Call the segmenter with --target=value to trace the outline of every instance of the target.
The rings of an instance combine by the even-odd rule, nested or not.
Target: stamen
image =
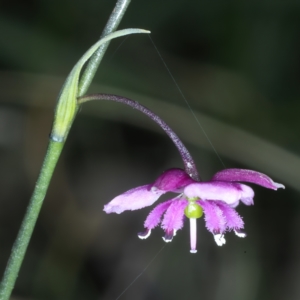
[[[169,242],[171,242],[174,236],[174,231],[172,232],[166,232],[165,236],[161,238],[164,240],[164,241],[168,243]]]
[[[197,239],[197,225],[196,218],[190,218],[190,244],[191,248],[190,253],[197,253],[196,247]]]
[[[223,234],[215,234],[214,237],[215,241],[218,246],[221,246],[225,244],[226,242],[226,241]]]
[[[150,236],[151,232],[151,229],[148,229],[144,232],[138,233],[138,237],[141,239],[146,239]]]
[[[245,238],[247,235],[247,234],[239,230],[234,230],[235,234],[239,237],[241,238]]]

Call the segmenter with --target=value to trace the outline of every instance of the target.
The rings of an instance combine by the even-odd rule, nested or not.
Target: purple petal
[[[219,201],[215,203],[217,204],[217,206],[221,209],[224,217],[225,217],[226,221],[226,225],[227,229],[232,230],[232,229],[235,230],[239,231],[239,230],[244,228],[244,223],[242,219],[236,211],[236,210],[232,208],[227,204],[223,202]]]
[[[215,174],[211,180],[214,181],[225,181],[230,182],[237,181],[250,182],[255,184],[260,185],[266,188],[277,190],[279,188],[286,188],[282,184],[274,182],[271,178],[266,175],[262,173],[251,170],[241,169],[225,169]]]
[[[254,192],[252,188],[248,186],[243,184],[239,184],[242,191],[240,200],[244,203],[244,204],[249,206],[254,204],[253,198],[254,196]],[[233,205],[229,204],[234,207],[235,207],[235,202]]]
[[[222,209],[220,209],[220,208],[215,201],[198,201],[196,202],[200,204],[204,211],[205,217],[206,228],[212,233],[215,234],[222,234],[226,229],[226,220]]]
[[[154,183],[153,184],[152,188],[158,188],[159,190],[175,192],[182,192],[182,189],[187,185],[195,181],[189,177],[189,176],[185,171],[181,169],[174,168],[166,171],[158,177]]]
[[[152,229],[156,227],[160,222],[161,218],[163,214],[169,207],[172,203],[173,200],[168,200],[170,201],[167,201],[157,205],[149,214],[146,219],[144,223],[144,227],[148,229]]]
[[[144,207],[152,205],[161,195],[166,192],[157,189],[153,190],[150,189],[151,185],[145,185],[143,186],[137,187],[126,192],[116,197],[103,207],[106,213],[115,213],[119,214],[126,210],[135,210],[140,209]]]
[[[170,206],[167,210],[164,216],[162,223],[162,228],[168,233],[172,233],[182,228],[183,226],[184,214],[184,210],[188,203],[188,201],[181,199],[179,200],[173,200],[172,204]]]
[[[189,184],[184,190],[184,194],[189,198],[199,198],[203,200],[220,200],[225,202],[230,205],[235,205],[239,200],[243,201],[247,206],[253,203],[254,192],[251,188],[245,185],[237,183],[233,183],[218,181],[213,181],[211,182],[200,182]]]

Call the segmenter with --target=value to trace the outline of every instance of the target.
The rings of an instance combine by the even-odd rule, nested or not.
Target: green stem
[[[10,296],[17,277],[34,228],[50,182],[55,167],[64,145],[64,143],[56,142],[50,140],[44,161],[29,204],[19,232],[15,242],[13,246],[11,255],[6,268],[0,287],[0,300],[8,300]]]
[[[50,140],[44,161],[29,204],[16,240],[13,246],[11,254],[4,274],[0,286],[0,300],[8,300],[14,287],[15,283],[35,225],[52,176],[57,162],[61,153],[64,143]],[[79,83],[78,95],[81,96],[87,91],[93,79],[97,69],[104,55],[109,43],[107,43],[100,47],[91,58]],[[116,30],[131,0],[118,0],[114,9],[101,36],[102,37]]]
[[[85,70],[82,75],[81,79],[79,83],[78,91],[78,96],[83,96],[87,91],[93,79],[101,61],[108,47],[110,42],[107,42],[99,47],[98,49],[90,59]],[[100,38],[102,38],[116,30],[123,17],[128,6],[131,0],[118,0],[102,33]]]

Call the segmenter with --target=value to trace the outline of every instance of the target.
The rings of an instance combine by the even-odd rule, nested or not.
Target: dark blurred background
[[[165,247],[138,280],[122,295],[121,299],[182,299],[231,300],[300,299],[300,179],[299,133],[300,91],[300,0],[208,1],[177,0],[153,1],[132,0],[119,28],[131,27],[149,29],[154,42],[226,167],[250,168],[267,174],[277,181],[286,185],[286,190],[272,191],[255,186],[255,205],[251,207],[240,206],[237,211],[244,217],[247,239],[240,239],[228,232],[226,246],[218,247],[204,226],[203,219],[198,222],[198,254],[189,254],[189,230],[188,221],[172,242]],[[119,194],[131,188],[151,182],[166,168],[183,166],[177,150],[160,128],[138,112],[115,103],[93,102],[83,106],[72,128],[46,198],[15,288],[12,299],[116,299],[143,270],[165,244],[161,238],[163,231],[158,227],[147,240],[139,240],[135,234],[143,229],[143,222],[151,208],[117,215],[105,215],[103,205]],[[115,1],[75,0],[1,0],[0,6],[0,271],[3,272],[36,180],[47,145],[56,98],[67,75],[80,56],[97,40],[114,6]],[[147,35],[134,35],[112,41],[90,91],[120,94],[139,101],[157,113],[178,133],[192,153],[203,180],[207,180],[223,166],[180,94]]]

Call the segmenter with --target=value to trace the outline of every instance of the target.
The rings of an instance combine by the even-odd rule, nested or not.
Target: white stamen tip
[[[190,250],[190,253],[197,253],[197,250]]]
[[[174,236],[176,235],[176,230],[172,230],[171,232],[167,232],[164,234],[166,235],[161,238],[166,242],[167,242],[167,243],[172,241]]]
[[[163,240],[167,243],[171,242],[172,241],[172,237],[170,240],[170,238],[162,237]]]
[[[214,237],[215,241],[218,246],[224,246],[222,245],[226,244],[226,242],[225,238],[223,234],[215,234]]]
[[[242,238],[244,238],[248,235],[245,233],[240,231],[234,230],[235,234],[239,237]]]
[[[138,237],[141,239],[147,239],[150,235],[151,233],[151,229],[147,230],[146,231],[142,233],[138,233]]]

